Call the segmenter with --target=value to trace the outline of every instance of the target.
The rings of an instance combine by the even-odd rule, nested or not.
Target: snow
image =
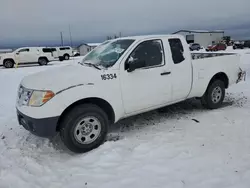
[[[40,71],[79,62],[79,57],[73,60],[60,62],[53,62],[51,66],[36,66],[13,69],[0,69],[0,84],[1,88],[0,107],[0,188],[45,188],[114,188],[126,188],[130,187],[147,188],[212,188],[249,188],[250,184],[250,128],[249,124],[250,118],[250,77],[246,81],[233,86],[227,92],[223,107],[216,110],[209,110],[203,109],[197,100],[189,100],[160,110],[147,113],[126,119],[113,126],[106,142],[98,148],[86,154],[74,154],[68,151],[60,141],[59,135],[52,139],[39,138],[31,134],[18,125],[15,113],[15,101],[18,84],[23,77]],[[250,70],[250,54],[242,53],[244,61],[242,62],[246,69]]]
[[[101,45],[99,44],[103,44],[101,43],[89,43],[86,45],[94,47]]]

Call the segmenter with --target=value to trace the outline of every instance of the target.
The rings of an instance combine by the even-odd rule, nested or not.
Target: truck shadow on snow
[[[189,121],[193,121],[197,123],[201,123],[195,117],[202,113],[206,113],[212,111],[204,108],[201,104],[200,100],[194,99],[190,99],[179,103],[164,107],[160,109],[148,112],[138,115],[122,120],[111,126],[110,130],[110,134],[108,136],[106,141],[116,141],[124,138],[123,133],[136,131],[150,126],[154,126],[161,122],[167,121],[173,119],[179,120],[180,119],[185,119]],[[242,107],[246,103],[247,99],[241,92],[237,97],[231,93],[227,93],[224,101],[222,105],[218,110],[223,110],[223,109],[231,106],[238,107]]]

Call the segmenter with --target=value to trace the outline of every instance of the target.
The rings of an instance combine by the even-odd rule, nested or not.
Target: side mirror
[[[19,55],[19,52],[17,52],[16,55]]]
[[[144,67],[145,67],[146,62],[142,60],[131,60],[131,59],[130,57],[128,61],[126,61],[125,66],[125,70],[126,68],[127,72],[132,72],[137,69]]]

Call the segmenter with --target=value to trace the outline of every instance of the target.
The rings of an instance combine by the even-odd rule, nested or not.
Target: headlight
[[[33,91],[33,92],[29,100],[28,106],[40,106],[44,104],[52,98],[53,98],[55,94],[51,91]]]
[[[51,99],[52,98],[53,98],[55,94],[51,91],[40,91],[28,89],[21,86],[20,87],[18,93],[18,105],[22,106],[23,105],[28,106],[32,106],[37,107],[41,106]]]

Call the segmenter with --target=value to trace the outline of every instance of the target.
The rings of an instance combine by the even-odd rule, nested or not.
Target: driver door
[[[125,112],[127,114],[131,114],[153,108],[163,104],[171,101],[171,73],[166,63],[164,56],[163,44],[161,40],[149,40],[141,43],[137,46],[127,59],[125,63],[125,68],[121,66],[121,83],[122,95]],[[143,66],[137,68],[133,71],[129,71],[127,65],[133,63],[139,63]],[[140,63],[143,62],[143,64]]]
[[[17,56],[19,63],[23,63],[32,62],[32,60],[31,53],[29,48],[25,48],[20,50],[19,51],[17,54]]]

